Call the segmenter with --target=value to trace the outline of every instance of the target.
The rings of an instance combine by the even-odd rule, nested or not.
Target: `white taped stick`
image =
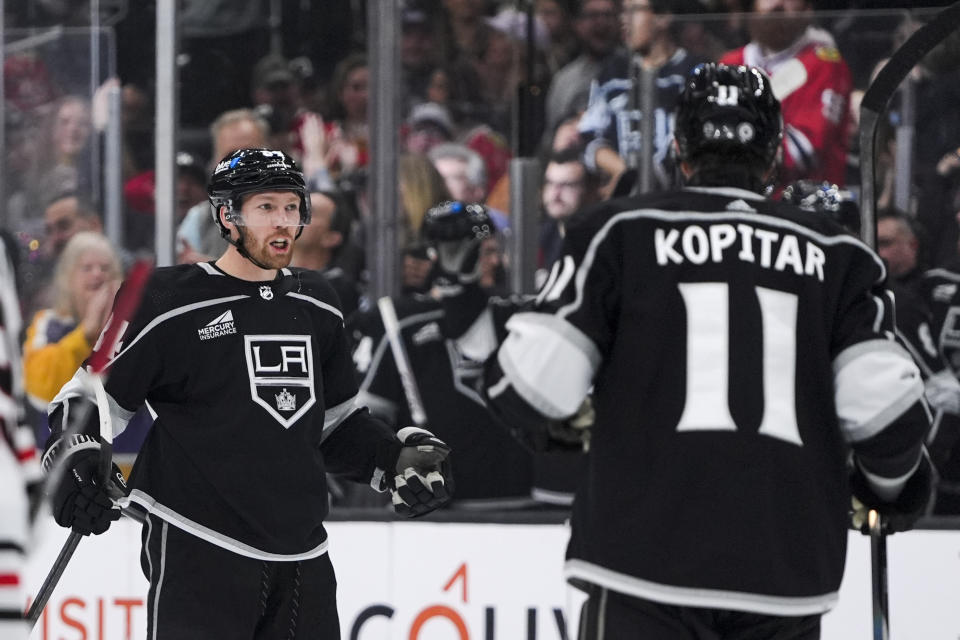
[[[391,348],[397,371],[401,379],[402,385],[412,419],[415,425],[422,426],[427,425],[427,418],[416,381],[405,349],[401,339],[399,323],[391,297],[385,296],[378,299],[378,307],[384,326],[386,336]]]

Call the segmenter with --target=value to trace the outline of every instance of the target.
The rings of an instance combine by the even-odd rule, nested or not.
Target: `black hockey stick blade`
[[[873,615],[873,640],[889,640],[889,619],[887,565],[886,532],[884,532],[882,518],[876,510],[870,510],[867,517],[870,535],[871,547],[871,568]]]
[[[960,2],[956,2],[934,16],[928,23],[918,30],[899,48],[895,51],[865,93],[860,106],[861,204],[861,237],[869,246],[874,247],[876,243],[876,212],[875,139],[880,116],[901,83],[911,70],[923,57],[960,27]]]
[[[115,302],[113,312],[99,340],[87,362],[90,373],[100,378],[100,385],[116,349],[117,341],[121,336],[126,324],[133,315],[139,305],[147,279],[152,269],[152,263],[141,259],[133,265]],[[71,531],[58,556],[43,582],[25,617],[32,626],[36,624],[83,536],[75,531]],[[112,433],[101,445],[101,454],[100,474],[105,486],[109,486],[112,463]],[[98,408],[103,412],[107,407]]]

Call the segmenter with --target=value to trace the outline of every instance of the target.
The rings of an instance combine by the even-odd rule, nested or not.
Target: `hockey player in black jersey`
[[[590,594],[582,615],[581,638],[819,638],[820,616],[835,604],[843,571],[852,487],[861,501],[885,514],[891,531],[908,529],[929,499],[931,472],[922,444],[929,424],[919,372],[908,354],[895,341],[884,266],[875,253],[828,218],[761,195],[775,168],[782,132],[781,112],[765,75],[755,69],[707,64],[694,69],[680,98],[675,129],[678,159],[689,186],[679,191],[611,201],[593,209],[567,231],[563,254],[540,293],[538,310],[509,317],[507,337],[486,364],[485,391],[491,409],[507,424],[522,424],[529,439],[551,438],[549,425],[576,412],[591,386],[595,416],[586,475],[574,501],[565,576]]]
[[[68,471],[51,499],[57,522],[82,533],[102,533],[119,514],[118,506],[144,513],[142,568],[149,581],[148,634],[150,638],[287,638],[340,640],[334,578],[323,521],[328,509],[326,471],[391,492],[396,510],[407,515],[424,514],[446,502],[447,446],[424,429],[407,428],[396,434],[359,405],[342,314],[334,292],[317,272],[287,268],[294,244],[311,213],[302,173],[284,152],[261,149],[240,149],[223,158],[213,171],[209,192],[215,218],[230,246],[217,261],[157,269],[147,285],[142,303],[123,334],[106,383],[113,432],[120,432],[136,408],[145,402],[155,419],[131,474],[129,495],[112,503],[107,488],[98,483],[99,433],[95,409],[74,438],[60,437],[91,399],[81,370],[50,404],[51,434],[43,465],[63,464]]]

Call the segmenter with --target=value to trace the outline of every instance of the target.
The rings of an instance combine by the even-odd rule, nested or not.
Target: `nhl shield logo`
[[[284,427],[289,429],[315,402],[314,370],[311,335],[246,335],[244,339],[246,360],[252,400],[263,408]]]
[[[262,285],[264,286],[260,286],[259,291],[260,296],[265,300],[273,300],[274,294],[270,286],[266,285]]]

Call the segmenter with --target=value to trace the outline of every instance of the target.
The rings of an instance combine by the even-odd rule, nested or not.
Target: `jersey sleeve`
[[[323,431],[320,447],[328,471],[356,481],[369,482],[379,490],[383,471],[380,467],[383,451],[398,442],[392,430],[382,421],[371,416],[365,407],[358,406],[358,392],[347,334],[342,322],[337,322],[322,365],[325,409]]]
[[[565,239],[563,252],[536,299],[534,310],[514,313],[506,323],[507,335],[497,351],[487,362],[485,372],[485,391],[490,408],[506,424],[521,424],[538,436],[534,440],[538,442],[551,421],[562,421],[574,415],[584,400],[613,334],[613,322],[619,302],[618,245],[609,225],[597,228],[592,216],[590,222],[571,227]]]
[[[164,298],[163,285],[159,284],[154,273],[146,285],[139,305],[130,320],[125,322],[114,345],[100,347],[104,337],[103,331],[94,349],[107,348],[109,352],[103,383],[107,401],[112,438],[122,433],[138,408],[143,404],[152,385],[162,369],[164,358],[164,340],[159,336],[162,326],[155,300]],[[50,432],[42,464],[47,471],[64,448],[69,454],[87,448],[98,448],[101,432],[99,412],[95,394],[96,382],[87,370],[85,361],[52,400],[48,408]],[[69,431],[74,434],[67,443],[60,442],[64,434]],[[115,305],[128,283],[123,284],[114,301]]]
[[[893,500],[919,465],[923,454],[923,445],[930,423],[920,372],[910,355],[895,339],[893,297],[886,288],[884,270],[875,254],[864,248],[855,255],[847,277],[838,309],[832,347],[835,403],[841,431],[853,451],[856,464],[879,497]]]

